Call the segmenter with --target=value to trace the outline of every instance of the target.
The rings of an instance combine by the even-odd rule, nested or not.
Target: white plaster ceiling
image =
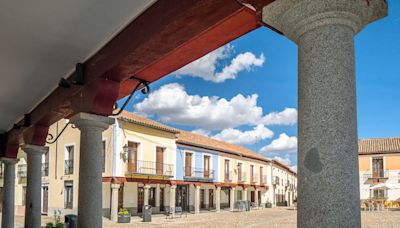
[[[74,69],[76,63],[85,61],[98,50],[119,31],[148,7],[156,0],[36,0],[32,1],[12,0],[2,0],[0,6],[0,131],[8,131],[14,123],[21,119],[25,113],[29,112],[47,96],[50,92],[56,88],[60,78],[69,75]]]

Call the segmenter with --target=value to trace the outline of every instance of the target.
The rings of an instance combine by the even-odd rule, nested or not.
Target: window
[[[255,178],[254,177],[254,165],[250,165],[250,174],[251,182],[256,182]]]
[[[26,204],[26,186],[23,186],[22,189],[22,206],[25,206]]]
[[[66,146],[66,150],[64,160],[65,158],[65,174],[73,174],[74,164],[74,146]]]
[[[135,142],[128,141],[128,152],[127,156],[128,160],[128,172],[131,173],[136,173],[137,171],[137,165],[138,153],[138,149],[139,143],[135,143]]]
[[[384,176],[383,158],[381,157],[374,157],[372,161],[373,165],[373,173],[372,171],[373,178],[383,178]]]
[[[242,172],[242,163],[238,163],[237,167],[238,173],[238,181],[243,181],[244,178]]]
[[[64,208],[67,209],[72,209],[73,207],[73,182],[71,181],[65,181],[64,184]]]
[[[209,178],[210,176],[210,156],[205,155],[204,158],[204,162],[203,167],[204,165],[203,169],[204,167],[204,176],[205,178]]]
[[[192,153],[185,153],[185,176],[190,177],[192,176]]]
[[[242,196],[242,192],[243,191],[239,190],[237,192],[237,200],[242,200],[243,199]]]
[[[225,180],[230,180],[230,161],[227,159],[225,159],[224,164],[224,170],[225,176]]]
[[[264,178],[263,172],[263,168],[261,165],[260,170],[260,183],[265,183]]]
[[[156,147],[156,174],[159,175],[163,175],[164,171],[163,167],[164,165],[164,152],[165,148],[161,147]]]
[[[102,172],[105,172],[106,156],[106,142],[104,139],[102,142]]]
[[[48,176],[49,174],[49,152],[47,152],[43,155],[42,160],[42,176]]]

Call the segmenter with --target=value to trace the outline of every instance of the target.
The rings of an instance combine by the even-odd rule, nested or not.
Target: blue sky
[[[200,132],[209,136],[237,143],[271,158],[278,158],[294,167],[297,162],[297,150],[295,146],[297,138],[297,124],[293,122],[297,115],[297,46],[286,38],[266,28],[260,28],[238,39],[179,71],[151,84],[151,94],[147,96],[138,93],[128,106],[127,110],[138,112],[158,121],[184,130]],[[368,26],[355,37],[358,117],[358,128],[359,138],[400,137],[400,1],[392,0],[389,3],[389,16]]]

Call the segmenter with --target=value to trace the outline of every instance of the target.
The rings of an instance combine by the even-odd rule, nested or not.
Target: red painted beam
[[[62,88],[56,89],[30,113],[32,127],[16,130],[9,130],[8,135],[7,147],[2,153],[3,157],[5,150],[8,157],[15,157],[17,152],[15,145],[22,143],[33,143],[39,145],[45,144],[45,138],[39,134],[45,134],[37,128],[47,127],[62,118],[67,118],[79,112],[87,112],[106,116],[112,113],[114,103],[119,98],[126,96],[134,86],[134,82],[126,81],[132,74],[142,79],[152,82],[170,73],[192,61],[232,40],[245,34],[259,27],[256,14],[235,0],[159,0],[132,22],[85,63],[85,85],[81,86],[76,85],[68,89]],[[71,82],[74,78],[74,73],[67,79]]]

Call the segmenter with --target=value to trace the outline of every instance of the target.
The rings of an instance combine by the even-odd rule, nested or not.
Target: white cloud
[[[263,112],[261,107],[257,106],[257,101],[258,95],[254,94],[250,96],[244,96],[239,94],[228,100],[223,98],[193,95],[189,95],[181,85],[176,83],[172,83],[163,86],[159,89],[153,92],[141,102],[134,106],[135,110],[141,114],[148,115],[155,115],[164,122],[200,127],[204,130],[220,130],[228,128],[232,128],[243,125],[256,125],[263,119]]]
[[[291,166],[291,169],[296,172],[297,172],[297,165],[293,165],[295,166]]]
[[[260,149],[260,152],[268,153],[283,152],[296,152],[297,150],[297,137],[294,136],[290,137],[284,133],[282,134],[280,134],[279,138],[272,141],[270,145],[265,146]]]
[[[286,154],[285,157],[275,156],[271,159],[273,159],[278,161],[286,165],[290,166],[291,164],[291,162],[288,154]]]
[[[265,116],[263,122],[267,125],[292,125],[296,124],[297,120],[297,110],[294,108],[285,108],[283,111],[279,112],[272,112]]]
[[[274,135],[272,131],[261,124],[260,124],[256,126],[251,130],[247,131],[241,131],[237,129],[230,128],[222,130],[221,132],[213,136],[213,138],[223,141],[235,144],[254,144],[260,141],[265,139],[270,138]]]
[[[183,75],[187,75],[195,77],[199,77],[212,82],[219,83],[223,82],[228,79],[234,79],[237,77],[238,73],[245,70],[249,71],[254,67],[259,67],[263,65],[265,58],[262,53],[258,58],[252,52],[247,52],[241,53],[231,60],[230,64],[224,67],[221,72],[216,72],[218,63],[219,61],[230,57],[232,53],[233,47],[228,44],[213,51],[176,71],[175,74],[179,76]]]
[[[191,132],[193,133],[205,136],[209,136],[211,132],[207,130],[201,129],[196,129]]]

